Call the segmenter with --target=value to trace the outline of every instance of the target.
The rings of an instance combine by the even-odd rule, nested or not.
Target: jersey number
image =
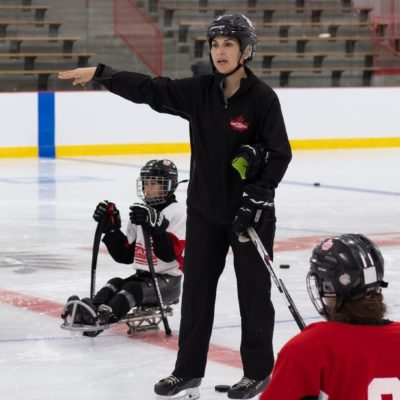
[[[374,378],[371,382],[368,387],[368,400],[400,400],[400,380],[397,378]]]

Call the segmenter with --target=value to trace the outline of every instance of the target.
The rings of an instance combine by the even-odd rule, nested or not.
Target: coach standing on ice
[[[110,91],[136,103],[146,103],[156,111],[180,116],[190,122],[191,160],[190,183],[188,188],[186,246],[184,268],[184,279],[178,355],[173,374],[155,385],[155,392],[160,395],[170,396],[200,385],[205,372],[209,342],[212,331],[217,284],[224,267],[229,247],[233,250],[242,325],[241,355],[244,369],[244,377],[228,391],[228,398],[253,398],[267,385],[274,362],[272,343],[274,323],[274,310],[270,297],[271,282],[270,277],[253,245],[243,234],[249,226],[255,226],[268,252],[272,255],[275,225],[274,193],[286,170],[291,158],[291,151],[278,98],[271,88],[256,77],[246,65],[254,56],[257,38],[251,21],[242,14],[218,16],[210,25],[207,34],[210,47],[210,57],[214,73],[209,75],[175,80],[163,77],[154,78],[142,74],[115,70],[103,65],[60,72],[59,79],[73,79],[73,84],[84,84],[94,79]],[[247,179],[243,180],[230,163],[238,156],[247,162],[243,174]],[[261,165],[261,172],[256,171],[256,165]]]

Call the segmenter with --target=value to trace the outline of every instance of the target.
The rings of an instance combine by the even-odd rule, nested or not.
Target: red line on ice
[[[61,313],[63,305],[52,301],[25,294],[15,292],[8,290],[0,289],[0,302],[30,311],[49,316],[59,318],[61,325]],[[174,331],[172,336],[167,337],[162,328],[158,331],[142,332],[135,336],[128,336],[135,340],[140,340],[146,343],[175,351],[178,349],[178,333]],[[238,368],[242,368],[242,365],[239,351],[210,343],[208,358],[211,361]],[[126,336],[127,326],[122,324],[109,329],[114,333],[119,335]]]
[[[0,302],[38,313],[58,318],[61,320],[60,316],[62,308],[61,304],[29,295],[2,289],[0,289]],[[170,337],[166,336],[161,328],[159,331],[144,332],[130,338],[175,351],[177,351],[178,345],[178,333],[176,332]],[[316,236],[311,236],[291,238],[284,240],[279,240],[275,242],[275,251],[290,251],[303,250],[314,247],[318,243],[329,235],[320,235]],[[239,351],[218,345],[210,344],[208,356],[208,359],[223,364],[242,369],[242,365]],[[400,246],[400,232],[384,232],[380,233],[366,233],[373,240],[381,247]],[[114,333],[125,336],[127,328],[122,324],[110,329]],[[89,248],[80,248],[83,250],[89,250]],[[106,248],[100,251],[106,253]]]

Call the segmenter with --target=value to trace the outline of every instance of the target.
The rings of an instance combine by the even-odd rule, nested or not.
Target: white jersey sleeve
[[[186,207],[176,202],[170,204],[162,211],[165,217],[169,221],[169,225],[166,231],[171,237],[173,241],[176,259],[170,262],[166,262],[157,258],[153,252],[153,261],[156,273],[168,274],[170,275],[177,276],[182,274],[183,254],[185,243],[186,217]],[[139,269],[149,271],[144,242],[143,232],[141,227],[128,222],[127,235],[129,243],[136,241],[135,250],[134,261],[133,265],[135,269]]]

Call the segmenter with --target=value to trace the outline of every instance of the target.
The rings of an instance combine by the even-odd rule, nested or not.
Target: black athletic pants
[[[182,377],[204,377],[208,349],[213,323],[217,284],[225,265],[225,261],[230,245],[233,251],[242,329],[242,336],[240,350],[245,376],[250,379],[261,380],[270,374],[274,363],[272,341],[274,325],[274,309],[270,298],[271,282],[269,274],[252,242],[240,243],[237,236],[232,230],[231,226],[224,226],[213,223],[195,210],[188,208],[184,267],[184,276],[179,339],[179,348],[174,375]],[[263,221],[258,231],[259,235],[271,257],[275,228],[275,215],[269,217],[269,221]]]
[[[109,281],[107,286],[103,287],[95,296],[93,300],[95,305],[106,304],[112,307],[114,313],[118,320],[124,317],[133,306],[154,306],[158,305],[157,297],[150,272],[137,270],[135,274],[125,279],[119,278],[113,278]],[[173,276],[165,274],[157,274],[159,287],[164,304],[171,304],[179,301],[181,289],[181,276]]]

